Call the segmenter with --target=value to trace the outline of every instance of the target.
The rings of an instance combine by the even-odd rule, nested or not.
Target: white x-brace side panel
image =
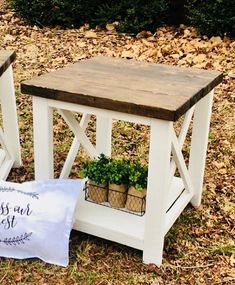
[[[80,144],[84,147],[91,158],[93,158],[99,155],[87,136],[86,135],[84,131],[85,131],[78,122],[72,113],[68,111],[59,109],[59,112],[64,119],[65,121],[68,125],[70,129],[74,134],[77,139],[79,140]]]
[[[173,128],[173,126],[171,130],[172,134],[172,149],[173,159],[180,173],[180,175],[184,183],[184,184],[186,191],[193,193],[194,193],[193,186],[191,182],[191,178],[188,172],[187,166],[186,166],[183,155],[181,150],[182,148],[177,137]]]
[[[68,177],[77,154],[81,144],[85,148],[90,157],[93,158],[97,157],[100,153],[104,153],[108,156],[111,156],[111,140],[112,124],[112,120],[104,116],[97,116],[96,123],[97,134],[96,137],[96,147],[94,147],[86,135],[85,131],[91,116],[87,114],[83,114],[80,125],[73,114],[69,111],[59,109],[58,111],[68,125],[70,129],[74,134],[74,139],[67,157],[64,166],[60,175],[60,178],[66,178]]]
[[[174,129],[172,124],[171,131],[171,150],[173,156],[171,160],[170,170],[169,181],[168,187],[170,187],[174,178],[175,172],[177,167],[178,168],[184,189],[186,189],[180,195],[178,199],[174,201],[174,203],[166,215],[165,234],[166,234],[180,214],[190,201],[194,194],[194,190],[193,185],[191,181],[191,177],[187,168],[185,162],[182,152],[182,148],[188,132],[192,118],[194,113],[195,107],[192,107],[185,115],[180,131],[179,136],[177,137]]]
[[[72,144],[69,151],[68,155],[66,159],[60,175],[60,178],[68,178],[72,167],[78,152],[80,146],[80,142],[76,135],[73,140]],[[88,114],[83,114],[83,115],[80,122],[80,126],[83,131],[85,131],[87,127],[91,116]],[[59,112],[60,114],[60,111]]]
[[[61,106],[61,102],[53,100],[47,99],[42,99],[47,101],[47,108],[55,108],[65,121],[74,135],[74,138],[59,178],[68,178],[73,164],[77,154],[81,145],[85,148],[88,154],[92,158],[97,157],[101,152],[111,157],[111,150],[112,118],[129,121],[136,123],[140,123],[148,125],[150,124],[149,119],[139,116],[134,116],[113,111],[105,110],[105,112],[99,109],[76,104],[68,103],[63,102],[63,106]],[[87,126],[90,118],[90,114],[96,115],[96,146],[93,146],[86,135],[85,132]],[[78,122],[72,112],[84,112],[80,123]],[[33,100],[40,100],[40,98],[34,98]]]
[[[183,121],[178,138],[178,143],[180,148],[182,149],[184,142],[186,138],[186,136],[188,132],[189,127],[191,122],[195,107],[193,106],[185,115],[184,121]],[[174,176],[176,169],[176,164],[174,160],[171,160],[170,173],[170,184]]]
[[[18,167],[22,164],[21,157],[19,137],[19,133],[17,117],[16,108],[15,92],[14,87],[12,66],[10,65],[0,77],[0,98],[3,128],[0,129],[0,142],[1,146],[0,153],[0,179],[6,179],[12,167]]]

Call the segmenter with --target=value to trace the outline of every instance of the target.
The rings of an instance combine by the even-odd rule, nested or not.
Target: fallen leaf
[[[110,31],[114,31],[116,28],[117,27],[113,24],[106,24],[106,30]]]
[[[9,34],[6,34],[3,39],[4,43],[9,43],[10,41],[10,43],[15,41],[16,37],[13,36]]]
[[[204,54],[199,54],[193,57],[193,61],[195,64],[204,62],[206,60],[207,56]]]
[[[146,38],[152,37],[154,35],[149,31],[143,31],[139,32],[136,36],[137,39]]]
[[[230,78],[234,78],[235,80],[235,73],[231,72],[229,72],[228,75]]]
[[[96,33],[93,31],[89,31],[91,30],[87,31],[86,31],[84,35],[85,38],[97,38],[97,33]]]
[[[132,51],[122,51],[121,57],[124,58],[133,58],[133,54]]]
[[[218,37],[211,37],[210,40],[211,44],[212,42],[213,47],[215,47],[219,45],[223,42],[221,38],[222,37],[216,36]]]

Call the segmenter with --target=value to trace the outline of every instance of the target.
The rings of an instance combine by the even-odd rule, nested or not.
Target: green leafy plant
[[[137,33],[143,30],[155,30],[160,25],[164,24],[167,18],[168,12],[168,4],[169,0],[154,0],[150,1],[140,0],[123,0],[119,1],[103,0],[90,0],[86,1],[80,0],[30,0],[7,0],[12,8],[20,15],[30,23],[42,26],[59,25],[69,27],[73,26],[77,27],[85,23],[89,23],[93,27],[97,25],[104,26],[115,21],[119,21],[119,30],[122,32],[126,32]]]
[[[129,186],[133,186],[136,190],[140,191],[146,188],[147,188],[147,182],[148,170],[147,166],[141,164],[137,162],[138,163],[134,163],[130,164],[129,169]]]
[[[83,168],[80,174],[82,177],[86,177],[94,182],[98,184],[103,183],[110,183],[119,185],[124,184],[128,186],[132,186],[138,190],[146,189],[147,185],[147,181],[148,169],[146,165],[143,165],[139,162],[133,162],[129,159],[113,159],[109,158],[102,153],[97,159],[87,161],[83,164]]]
[[[187,0],[186,7],[188,10],[188,16],[191,23],[199,30],[201,34],[204,34],[209,36],[213,36],[218,35],[222,36],[226,34],[232,37],[235,37],[235,9],[234,0],[209,0],[205,1],[201,0]]]
[[[91,22],[91,19],[93,19],[98,6],[99,6],[104,2],[101,0],[88,0],[90,1],[76,0],[71,1],[69,0],[7,0],[11,8],[12,8],[29,23],[39,25],[37,26],[59,25],[68,27],[75,26],[79,26],[87,22]]]
[[[121,32],[137,33],[143,30],[149,30],[154,31],[157,27],[166,23],[167,16],[169,11],[169,0],[154,0],[150,1],[140,0],[122,0],[120,1],[104,1],[104,3],[99,6],[95,15],[97,24],[104,25],[104,24],[116,21],[119,22],[118,30]]]
[[[86,177],[91,180],[97,184],[104,184],[108,183],[108,170],[107,165],[109,164],[110,160],[111,159],[107,157],[103,154],[101,154],[98,158],[98,159],[86,161],[83,165],[83,168],[80,174],[81,174],[82,177]]]
[[[126,184],[127,186],[129,179],[129,164],[130,164],[129,160],[123,159],[111,159],[107,166],[108,179],[109,183],[118,184],[118,185],[122,184]]]

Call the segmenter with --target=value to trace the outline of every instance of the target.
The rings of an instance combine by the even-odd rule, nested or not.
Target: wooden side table
[[[21,157],[19,137],[19,132],[17,118],[15,96],[13,76],[12,66],[12,62],[15,60],[16,56],[15,52],[12,51],[0,50],[0,96],[1,110],[2,122],[3,128],[0,127],[0,146],[1,144],[0,153],[0,179],[6,179],[12,167],[19,167],[21,164]]]
[[[213,93],[214,87],[222,81],[222,73],[215,71],[209,71],[160,65],[129,60],[102,57],[98,57],[77,63],[56,71],[22,83],[22,92],[33,95],[35,170],[36,179],[44,179],[53,178],[53,148],[52,125],[52,110],[57,109],[68,124],[75,136],[62,172],[61,177],[67,177],[80,143],[86,149],[90,156],[94,157],[101,153],[111,155],[111,141],[112,119],[116,119],[150,125],[150,145],[148,167],[148,185],[147,190],[146,213],[141,217],[132,215],[85,201],[82,194],[80,198],[74,228],[78,230],[111,240],[139,249],[143,250],[143,262],[161,264],[164,240],[165,235],[185,207],[190,201],[195,207],[200,206],[207,145]],[[189,162],[189,167],[187,168],[181,151],[192,116],[193,118],[193,128]],[[93,146],[85,134],[85,131],[90,114],[97,115],[96,146]],[[185,118],[178,138],[173,127],[173,122],[178,120],[185,113]],[[84,114],[80,124],[76,120],[71,112],[80,112]],[[173,176],[177,166],[181,178]]]

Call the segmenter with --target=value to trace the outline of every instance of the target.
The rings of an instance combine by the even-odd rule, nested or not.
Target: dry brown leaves
[[[31,98],[20,94],[19,89],[20,81],[64,66],[72,62],[101,54],[107,56],[131,58],[139,60],[176,65],[219,70],[224,72],[224,80],[216,90],[210,131],[207,163],[202,207],[197,211],[188,206],[167,236],[165,244],[164,264],[160,269],[153,265],[146,266],[141,263],[141,257],[138,251],[86,236],[73,237],[71,247],[71,262],[69,268],[61,270],[54,266],[47,266],[38,261],[26,261],[0,260],[0,285],[13,284],[153,284],[234,284],[235,273],[234,269],[235,259],[234,224],[235,220],[234,195],[234,136],[235,42],[226,37],[199,37],[194,28],[182,26],[178,28],[165,27],[159,29],[153,34],[144,31],[133,37],[117,34],[114,25],[108,25],[106,31],[98,29],[92,31],[87,24],[79,29],[45,28],[41,29],[27,25],[13,13],[2,9],[0,13],[0,48],[16,50],[17,59],[14,65],[19,120],[24,167],[11,172],[9,179],[16,181],[25,181],[33,178],[32,121]],[[116,122],[114,138],[114,155],[126,154],[140,157],[144,162],[147,158],[147,150],[148,130],[145,126],[127,124]],[[55,123],[55,140],[57,144],[56,171],[60,169],[72,136],[65,128],[65,123],[57,116]],[[92,122],[89,128],[90,137],[94,127]],[[63,144],[59,144],[62,138]]]

